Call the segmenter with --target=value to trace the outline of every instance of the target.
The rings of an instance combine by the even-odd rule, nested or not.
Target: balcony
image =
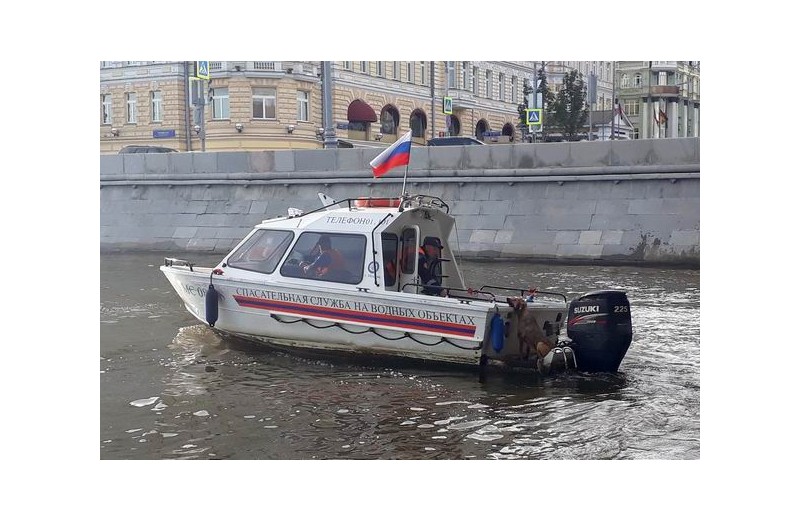
[[[673,71],[677,70],[678,65],[678,61],[652,61],[651,64],[651,70],[656,71]]]
[[[679,92],[679,86],[669,85],[656,85],[650,87],[649,92],[652,95],[678,96]]]

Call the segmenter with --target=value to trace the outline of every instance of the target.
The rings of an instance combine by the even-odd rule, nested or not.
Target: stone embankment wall
[[[457,220],[457,236],[451,237],[465,258],[545,260],[663,264],[700,267],[700,217],[699,138],[678,139],[413,148],[406,192],[436,195],[448,203]],[[286,214],[288,206],[308,210],[320,208],[319,191],[339,200],[361,196],[399,196],[405,170],[399,167],[380,179],[373,179],[368,163],[380,151],[369,149],[337,149],[333,150],[100,155],[100,250],[196,251],[226,253],[260,220]]]

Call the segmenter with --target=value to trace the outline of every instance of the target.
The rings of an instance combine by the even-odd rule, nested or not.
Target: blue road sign
[[[541,115],[542,109],[526,109],[526,117],[528,125],[541,125]]]
[[[209,61],[196,61],[196,76],[201,79],[210,80],[209,65]]]

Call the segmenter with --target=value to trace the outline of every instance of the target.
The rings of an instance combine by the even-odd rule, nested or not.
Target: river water
[[[517,263],[461,262],[467,285],[533,286],[566,294],[570,299],[590,290],[609,288],[625,290],[630,301],[634,332],[633,342],[617,374],[593,375],[570,374],[547,378],[492,372],[484,383],[479,383],[476,371],[414,365],[381,366],[350,362],[347,358],[322,359],[253,347],[245,343],[222,339],[186,311],[159,268],[164,254],[102,254],[100,284],[100,421],[99,450],[101,459],[413,459],[700,459],[700,271],[634,267],[566,266]],[[201,265],[215,265],[220,256],[183,255]]]

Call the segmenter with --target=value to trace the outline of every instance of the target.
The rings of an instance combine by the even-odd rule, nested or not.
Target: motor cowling
[[[575,353],[578,370],[588,372],[616,372],[630,345],[632,338],[632,329],[630,304],[625,293],[621,291],[605,290],[588,293],[570,302],[567,325],[567,335],[573,342],[572,347]]]

